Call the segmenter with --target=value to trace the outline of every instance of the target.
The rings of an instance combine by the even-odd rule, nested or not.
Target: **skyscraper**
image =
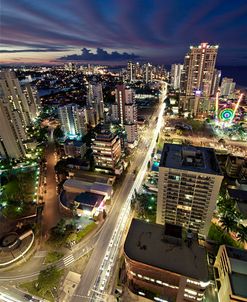
[[[184,62],[184,90],[187,95],[194,95],[195,91],[199,90],[202,92],[202,96],[210,96],[212,83],[214,74],[215,65],[218,49],[218,45],[210,45],[207,43],[202,43],[198,46],[190,46],[190,50],[185,57]]]
[[[33,87],[31,87],[30,83],[26,83],[24,89],[24,93],[27,99],[29,107],[29,114],[32,121],[36,119],[40,113],[41,108],[40,107],[40,102],[37,90]]]
[[[180,89],[180,84],[181,78],[183,67],[183,65],[181,64],[172,64],[171,69],[171,86],[175,89]]]
[[[156,222],[161,224],[168,223],[176,224],[193,230],[205,236],[207,235],[212,217],[221,183],[223,177],[213,149],[200,147],[187,146],[172,144],[165,144],[163,150],[159,167],[158,196]]]
[[[135,72],[136,71],[135,67],[135,63],[134,63],[130,61],[129,61],[127,65],[127,79],[132,82],[134,80],[135,80],[136,77]]]
[[[1,124],[0,131],[0,156],[14,158],[24,157],[26,154],[26,149],[24,142],[27,138],[26,127],[30,125],[32,118],[36,116],[38,111],[35,95],[34,95],[30,86],[26,86],[27,92],[27,97],[26,97],[14,72],[12,71],[4,71],[0,73],[0,120]]]
[[[125,87],[125,85],[117,85],[116,89],[115,90],[115,101],[117,105],[118,111],[118,120],[121,125],[125,128],[127,135],[127,142],[131,144],[132,144],[136,141],[138,136],[137,133],[137,108],[135,103],[134,94],[132,90],[130,89]],[[114,111],[114,120],[116,113],[116,109],[114,105],[113,107]]]
[[[214,72],[212,83],[211,90],[211,96],[215,96],[219,88],[219,86],[221,78],[221,70],[219,70],[215,69]]]
[[[64,133],[67,137],[80,136],[84,136],[87,132],[87,118],[86,109],[82,108],[75,104],[70,104],[68,105],[62,106],[58,108],[58,113],[61,124],[62,129]]]
[[[101,119],[102,122],[104,119],[104,105],[103,96],[102,85],[99,83],[95,83],[97,84],[89,84],[88,89],[88,94],[87,103],[88,107],[92,107],[94,110],[95,118],[97,125]]]
[[[220,89],[220,94],[223,96],[228,96],[233,93],[235,88],[236,84],[233,80],[234,79],[230,78],[224,77],[222,80],[221,86]]]

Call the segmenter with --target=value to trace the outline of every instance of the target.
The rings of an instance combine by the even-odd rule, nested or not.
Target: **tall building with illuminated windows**
[[[181,64],[172,64],[171,69],[171,86],[175,89],[180,89],[181,76],[182,74],[183,69],[183,65]]]
[[[202,92],[202,96],[210,96],[212,83],[213,81],[215,67],[216,59],[218,51],[218,45],[210,45],[207,43],[202,43],[198,46],[191,46],[189,51],[185,57],[184,62],[184,75],[183,73],[184,79],[184,92],[189,96],[195,94],[195,91],[199,90]]]
[[[65,136],[69,137],[84,136],[87,132],[87,116],[86,109],[82,108],[75,104],[71,104],[63,106],[62,106],[58,108],[58,113],[62,129],[65,135]]]
[[[18,79],[13,71],[2,71],[0,74],[0,157],[20,158],[26,156],[26,148],[24,142],[27,138],[26,127],[29,126],[33,117],[37,116],[39,109],[35,107],[37,106],[36,99],[31,87],[27,86],[23,92]],[[27,93],[29,97],[25,95]]]
[[[130,89],[128,87],[127,89],[125,85],[117,85],[116,89],[115,90],[115,104],[113,104],[112,108],[112,112],[114,112],[114,120],[118,120],[119,123],[123,126],[124,126],[127,136],[127,142],[130,144],[134,144],[138,137],[137,126],[137,109],[134,96],[134,92]]]
[[[88,107],[90,107],[94,109],[95,119],[97,125],[100,121],[104,121],[104,105],[103,96],[102,85],[99,83],[92,83],[94,84],[89,84],[88,89],[87,103]]]
[[[92,147],[94,159],[96,168],[99,168],[107,170],[115,170],[119,161],[121,157],[121,144],[120,139],[117,135],[112,133],[108,131],[102,131],[101,133],[97,134],[95,139],[92,142]]]
[[[165,144],[163,150],[160,162],[159,170],[158,191],[156,222],[160,224],[169,223],[180,225],[188,229],[188,228],[204,236],[207,235],[221,184],[223,177],[215,154],[214,149],[208,148],[170,144]]]

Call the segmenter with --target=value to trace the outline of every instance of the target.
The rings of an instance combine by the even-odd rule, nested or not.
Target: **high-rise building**
[[[233,80],[234,79],[230,78],[224,77],[222,80],[221,86],[220,88],[220,92],[221,96],[228,96],[233,93],[235,88],[236,84]]]
[[[218,297],[218,302],[232,302],[247,301],[247,286],[246,288],[247,280],[247,251],[245,250],[234,248],[229,246],[221,245],[218,251],[214,266],[216,281]]]
[[[136,79],[136,73],[135,75],[136,67],[135,69],[136,65],[135,67],[136,64],[130,61],[129,61],[127,65],[127,79],[132,82],[132,81]]]
[[[92,142],[92,146],[93,154],[95,162],[95,166],[99,168],[109,170],[113,170],[116,168],[119,161],[121,157],[121,144],[120,139],[117,135],[105,130],[104,129],[101,133],[97,134],[95,138]]]
[[[144,77],[145,83],[147,83],[151,81],[152,81],[153,77],[152,66],[150,63],[145,63],[143,67],[144,67]]]
[[[147,298],[153,301],[172,301],[176,302],[195,301],[203,301],[204,292],[209,284],[209,280],[207,258],[205,248],[199,245],[195,234],[188,232],[186,237],[182,239],[182,230],[181,226],[167,224],[164,226],[158,224],[148,223],[144,221],[133,219],[130,226],[127,237],[124,244],[124,251],[126,278],[127,284],[130,290],[136,294]]]
[[[75,104],[68,104],[70,105],[65,105],[58,108],[58,113],[61,124],[62,129],[65,135],[65,136],[69,137],[80,136],[84,136],[87,132],[87,118],[86,109],[82,108]]]
[[[115,90],[115,100],[117,105],[118,111],[118,120],[121,125],[124,126],[127,134],[127,142],[131,144],[132,144],[136,141],[138,137],[137,128],[137,108],[135,103],[134,94],[132,90],[128,88],[125,87],[125,85],[117,85],[116,89]],[[115,108],[111,108],[114,109],[114,114],[116,112]],[[115,118],[115,114],[114,115],[114,119]]]
[[[219,70],[215,69],[214,72],[212,83],[211,90],[211,96],[215,96],[218,90],[219,90],[219,86],[221,78],[221,70]]]
[[[97,125],[99,122],[100,121],[104,121],[104,105],[103,96],[102,85],[99,83],[95,84],[89,84],[88,89],[88,94],[87,103],[88,107],[92,107],[94,110],[95,118]]]
[[[30,125],[32,117],[37,116],[38,109],[36,107],[37,103],[31,87],[27,85],[25,92],[27,91],[27,98],[25,95],[21,87],[18,79],[13,71],[4,71],[0,73],[0,121],[1,125],[0,130],[0,156],[14,158],[24,157],[26,154],[26,149],[24,142],[27,138],[26,127]]]
[[[30,83],[26,83],[24,89],[24,93],[27,99],[29,107],[29,114],[32,121],[33,121],[37,118],[41,111],[40,102],[37,89],[35,87],[31,87]]]
[[[181,77],[183,69],[183,65],[181,64],[172,64],[171,69],[171,86],[175,89],[180,89],[180,85]]]
[[[212,217],[221,183],[223,178],[214,150],[210,148],[187,146],[172,144],[165,144],[163,148],[159,169],[158,194],[156,222],[161,224],[168,223],[177,224],[195,231],[204,236],[207,235]]]
[[[207,43],[202,43],[198,46],[191,46],[189,51],[184,60],[184,75],[183,84],[186,95],[194,95],[195,91],[199,90],[202,92],[202,96],[210,96],[212,84],[214,73],[215,65],[218,49],[218,45],[210,45]]]

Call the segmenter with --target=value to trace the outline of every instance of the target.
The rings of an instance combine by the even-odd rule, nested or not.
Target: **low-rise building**
[[[75,140],[66,140],[64,144],[64,151],[66,156],[75,157],[79,157],[83,158],[85,155],[87,150],[86,143],[81,141]]]
[[[103,195],[90,192],[83,192],[81,193],[75,197],[74,202],[77,208],[77,214],[82,215],[94,216],[97,212],[101,211],[102,212],[104,208],[105,200],[106,197]]]
[[[78,179],[68,179],[64,182],[63,187],[63,189],[67,192],[73,193],[90,192],[103,195],[107,197],[105,198],[108,199],[112,197],[113,191],[112,186],[108,184],[96,182],[90,182],[82,181]]]
[[[224,245],[221,245],[219,249],[214,266],[215,271],[215,275],[218,292],[218,296],[219,302],[234,302],[247,301],[247,251],[245,250],[238,249]]]
[[[194,235],[190,231],[187,235],[186,241],[182,239],[182,227],[174,225],[168,224],[164,226],[157,224],[151,224],[137,219],[133,219],[124,245],[124,252],[128,287],[137,294],[156,301],[202,301],[206,287],[209,285],[207,262],[205,249],[199,245]]]

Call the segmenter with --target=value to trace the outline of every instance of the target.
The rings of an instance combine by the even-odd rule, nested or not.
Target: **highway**
[[[106,290],[107,290],[112,269],[115,263],[119,250],[119,244],[121,240],[123,232],[126,226],[130,212],[130,203],[134,192],[139,190],[143,180],[151,154],[156,144],[156,140],[160,131],[163,121],[163,115],[165,107],[164,101],[166,94],[166,89],[164,89],[160,97],[160,104],[157,111],[158,120],[153,119],[145,133],[145,138],[150,138],[148,147],[146,140],[142,140],[137,148],[143,152],[138,152],[135,160],[126,176],[120,189],[113,201],[113,207],[111,212],[105,222],[99,237],[76,292],[71,301],[75,302],[88,301],[107,301],[108,294]],[[138,168],[138,173],[135,179],[133,176],[133,171]]]

